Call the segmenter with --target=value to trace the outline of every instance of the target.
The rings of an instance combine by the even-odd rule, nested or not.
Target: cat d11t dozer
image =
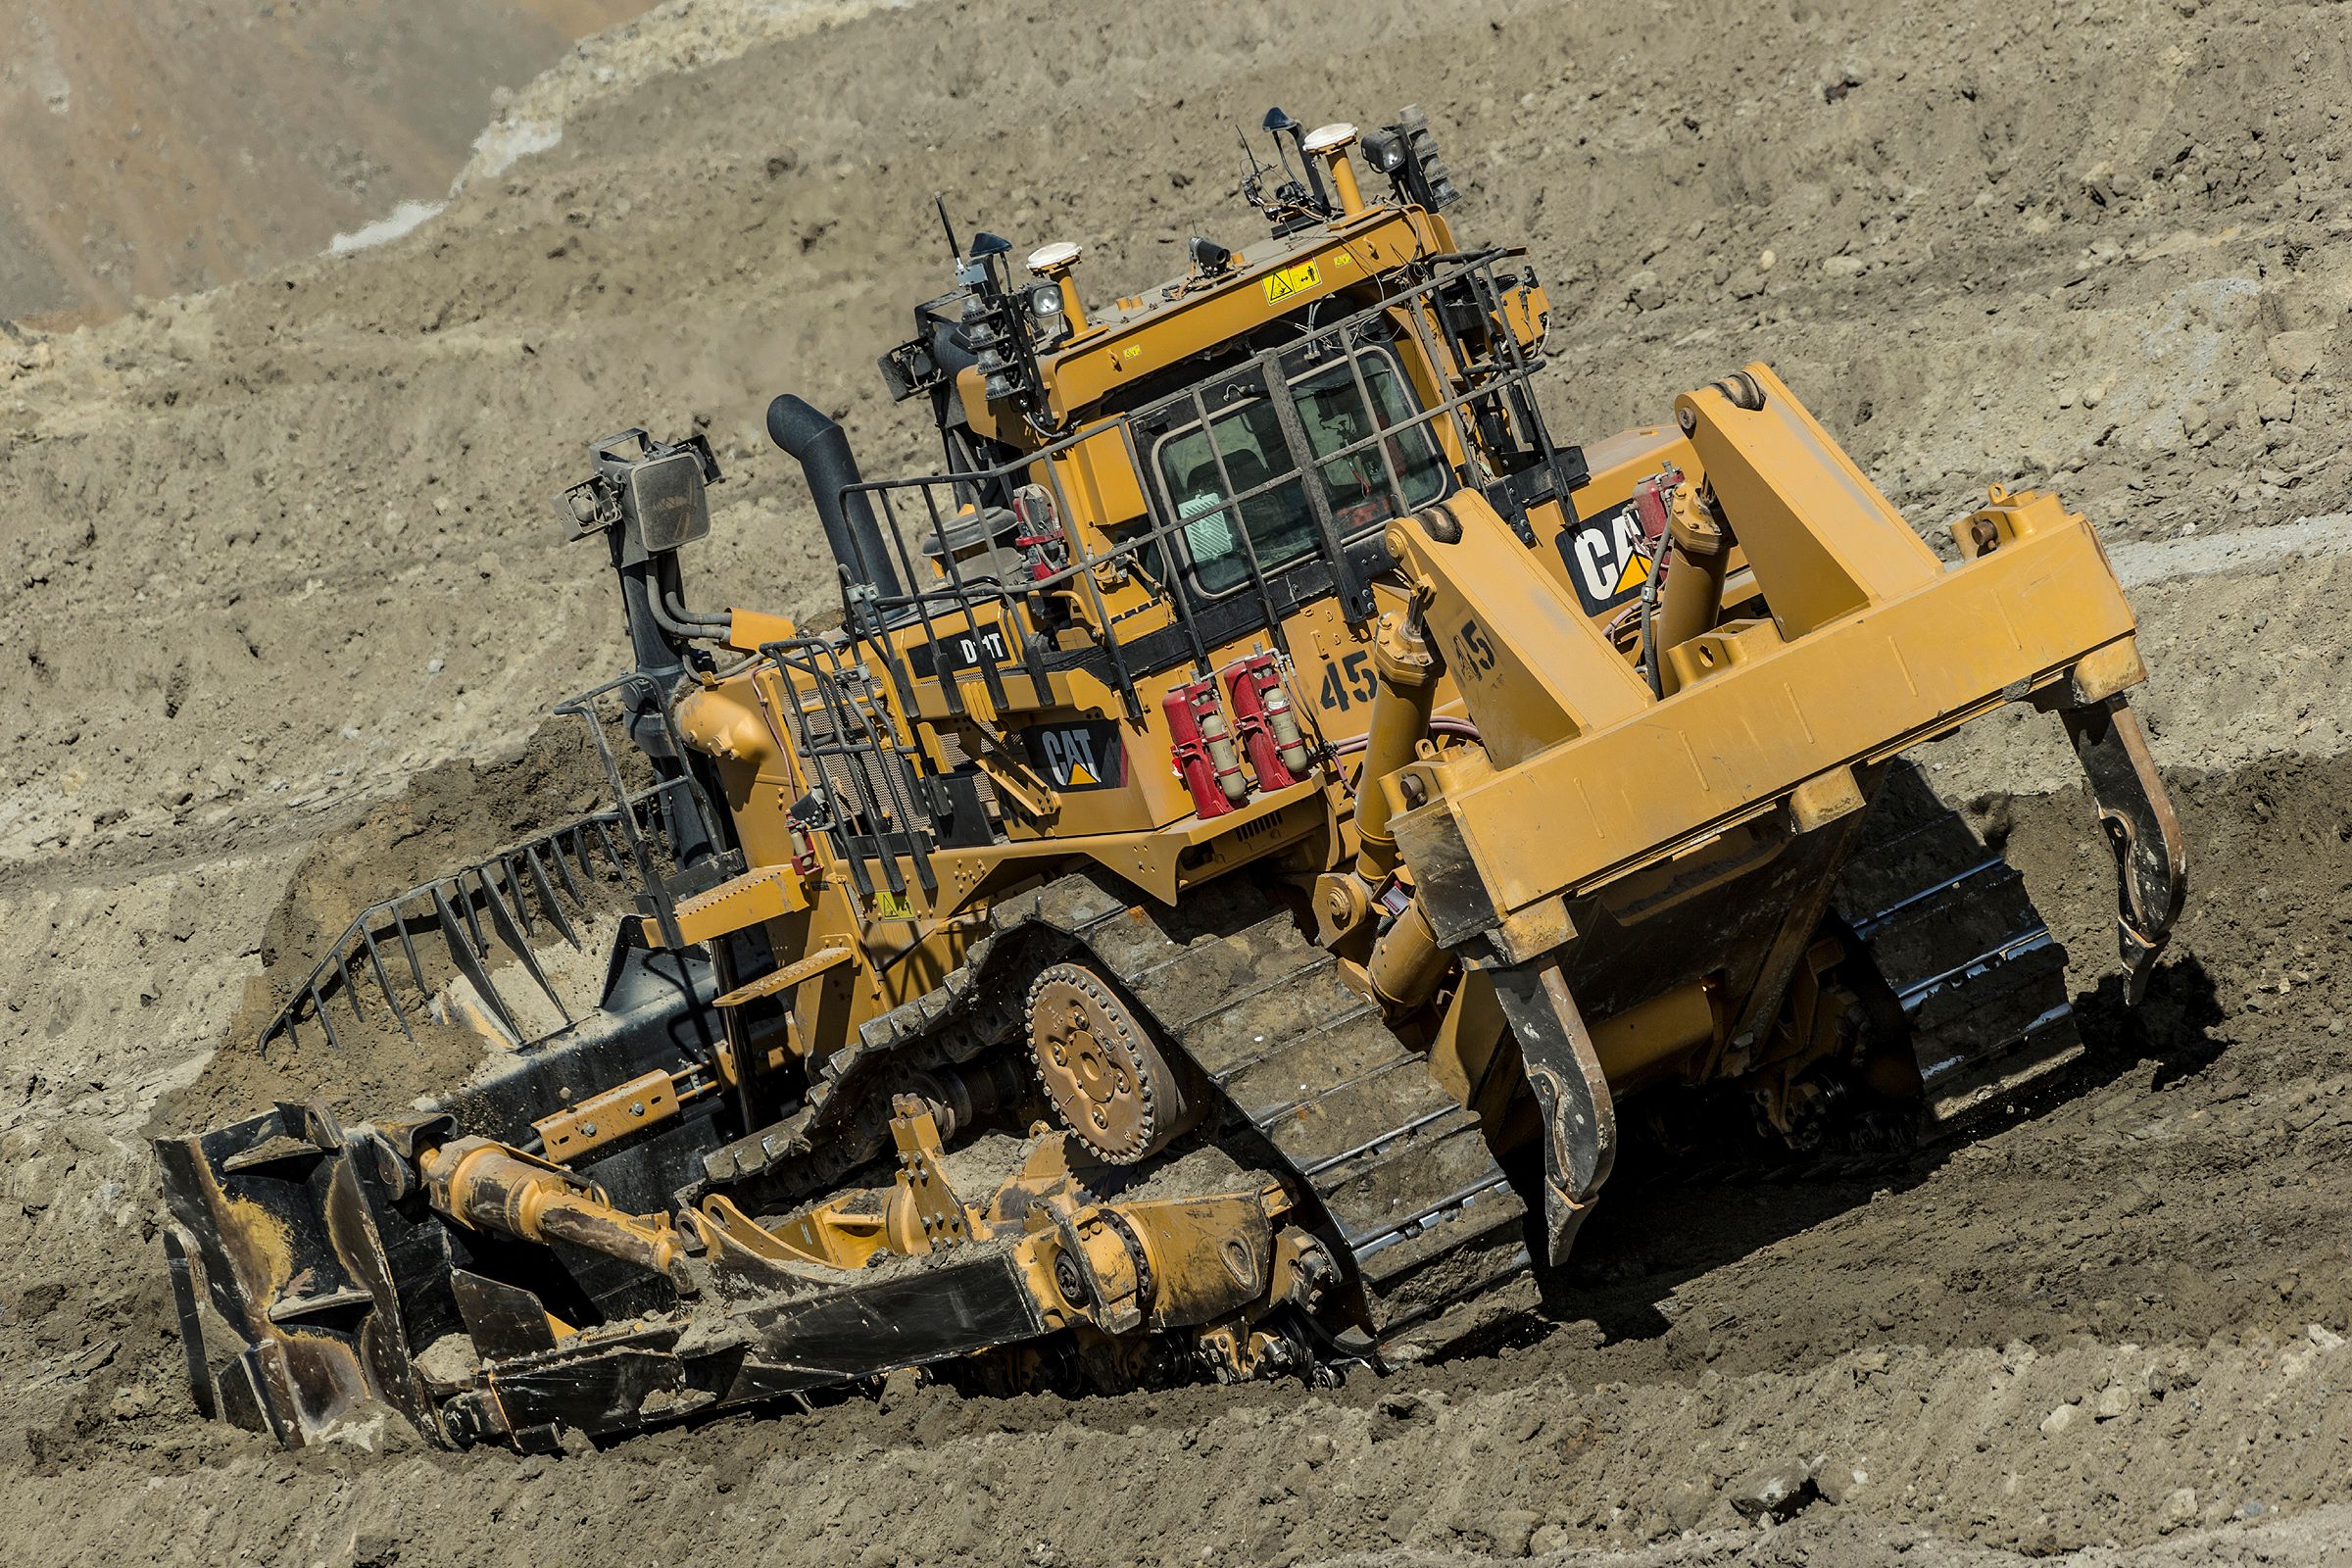
[[[880,367],[893,396],[929,405],[944,452],[936,475],[865,480],[834,421],[788,394],[767,411],[772,438],[800,462],[840,573],[839,626],[691,606],[679,556],[710,529],[710,448],[632,431],[600,444],[564,514],[612,554],[634,667],[566,710],[589,720],[615,797],[603,811],[364,911],[262,1039],[472,1019],[491,1062],[425,1108],[386,1104],[363,1124],[306,1102],[160,1146],[190,1377],[205,1407],[297,1445],[388,1405],[438,1441],[547,1446],[760,1399],[826,1397],[906,1368],[977,1392],[1337,1373],[1440,1344],[1515,1275],[1563,1257],[1637,1121],[1672,1152],[1699,1125],[1827,1151],[1960,1114],[2077,1050],[2059,950],[2012,872],[1897,757],[2009,703],[2054,712],[2081,756],[2119,868],[2121,953],[2135,996],[2180,906],[2184,853],[2126,693],[2144,678],[2132,613],[2089,524],[2047,494],[2000,492],[1954,524],[1947,566],[1762,364],[1680,395],[1665,421],[1580,447],[1554,438],[1540,408],[1549,306],[1523,252],[1464,248],[1445,215],[1458,197],[1420,115],[1366,133],[1268,117],[1275,155],[1242,185],[1268,231],[1243,249],[1195,238],[1186,274],[1115,305],[1084,300],[1076,246],[949,236],[955,281]],[[597,1009],[564,1007],[538,943],[577,936],[590,872],[634,888]]]

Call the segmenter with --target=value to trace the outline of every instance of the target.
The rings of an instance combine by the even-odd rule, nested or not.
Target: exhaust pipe
[[[844,493],[862,480],[846,435],[835,421],[799,397],[790,393],[778,395],[767,408],[766,428],[774,444],[801,464],[835,560],[848,570],[853,581],[868,585],[884,596],[896,597],[904,591],[867,496],[862,492]]]

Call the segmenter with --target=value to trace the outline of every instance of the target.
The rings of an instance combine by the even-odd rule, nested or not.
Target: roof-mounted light
[[[1394,130],[1379,130],[1363,134],[1361,141],[1363,152],[1375,168],[1384,174],[1394,176],[1405,167],[1407,153],[1402,136]]]

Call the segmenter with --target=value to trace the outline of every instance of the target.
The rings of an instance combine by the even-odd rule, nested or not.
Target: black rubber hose
[[[732,629],[732,615],[699,612],[686,608],[675,592],[665,590],[652,598],[650,605],[657,622],[668,634],[681,640],[724,638]]]
[[[773,443],[800,463],[833,554],[856,581],[869,584],[885,597],[897,597],[904,592],[869,500],[863,492],[844,493],[862,480],[847,437],[838,424],[801,398],[790,393],[778,395],[767,408],[766,426]]]

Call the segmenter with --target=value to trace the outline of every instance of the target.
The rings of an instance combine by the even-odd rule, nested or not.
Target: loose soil
[[[2352,483],[2334,439],[2346,378],[2341,13],[2328,4],[1672,0],[1642,14],[1562,3],[1366,4],[1309,16],[1219,1],[1134,18],[989,0],[799,17],[714,2],[664,6],[523,95],[562,141],[466,189],[416,234],[58,338],[0,390],[0,504],[18,536],[16,591],[0,601],[1,1020],[0,1554],[48,1561],[660,1561],[710,1555],[782,1563],[1455,1562],[1529,1555],[1657,1563],[2325,1560],[2352,1523],[2347,1018],[2352,1016],[2352,683],[2344,680],[2345,527]],[[2090,1049],[2077,1067],[1980,1128],[1869,1179],[1724,1183],[1626,1172],[1522,1331],[1492,1350],[1316,1393],[1279,1384],[1094,1399],[964,1399],[923,1389],[801,1416],[735,1416],[552,1459],[419,1451],[397,1426],[295,1456],[192,1415],[163,1279],[150,1133],[286,1091],[412,1093],[393,1066],[234,1056],[257,1011],[357,906],[572,809],[574,774],[524,744],[553,701],[601,680],[623,655],[602,557],[567,545],[544,499],[582,473],[579,442],[630,423],[710,431],[728,469],[713,539],[688,566],[691,599],[808,612],[830,596],[804,491],[757,431],[765,396],[790,386],[847,420],[872,474],[929,461],[870,368],[944,276],[928,196],[947,189],[961,226],[1088,244],[1081,283],[1104,299],[1173,271],[1187,234],[1241,239],[1229,123],[1266,108],[1372,123],[1408,101],[1426,108],[1462,184],[1468,234],[1526,241],[1554,294],[1554,418],[1584,436],[1663,415],[1675,391],[1767,357],[1930,536],[1984,481],[2054,485],[2098,521],[2133,583],[2155,678],[2141,704],[2192,837],[2192,906],[2145,1006],[2125,1011],[2113,977],[2105,858],[2049,721],[2005,713],[1924,755],[1930,780],[2004,839],[2068,948]]]
[[[550,719],[515,757],[485,762],[454,760],[431,765],[410,779],[397,797],[313,845],[290,875],[283,899],[262,927],[258,951],[262,971],[246,979],[240,1002],[209,1061],[193,1083],[159,1102],[149,1132],[156,1137],[192,1133],[257,1113],[276,1102],[320,1098],[354,1119],[403,1108],[421,1097],[439,1097],[476,1073],[490,1049],[482,1036],[458,1023],[427,1017],[393,950],[391,975],[409,1010],[405,1028],[361,975],[364,1013],[339,992],[330,998],[334,1033],[299,1017],[294,1028],[264,1041],[279,1014],[318,964],[337,950],[353,920],[366,908],[612,804],[600,758],[576,721]],[[582,871],[578,884],[592,899],[603,889]]]
[[[492,113],[577,38],[645,11],[647,0],[407,0],[399,6],[245,5],[229,0],[20,0],[10,11],[11,56],[0,72],[0,140],[13,155],[0,168],[0,318],[105,319],[145,299],[224,284],[358,234],[400,211],[442,199]]]

